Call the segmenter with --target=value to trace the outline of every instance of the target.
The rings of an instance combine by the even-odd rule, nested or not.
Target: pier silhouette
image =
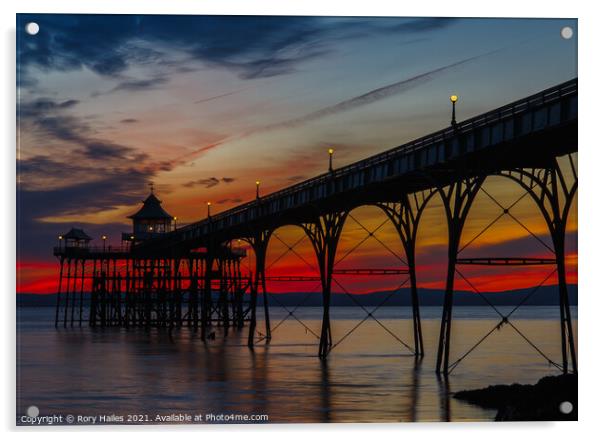
[[[506,325],[514,330],[544,358],[564,373],[578,371],[567,286],[565,246],[567,220],[577,189],[577,78],[472,118],[457,123],[455,113],[458,97],[452,96],[453,114],[451,125],[439,131],[355,163],[337,169],[333,165],[334,150],[330,148],[328,172],[271,194],[260,195],[258,180],[255,199],[220,213],[212,213],[208,203],[206,219],[177,228],[176,219],[164,210],[153,189],[140,210],[132,216],[133,230],[122,235],[122,247],[91,247],[89,235],[75,228],[60,238],[60,245],[53,250],[60,262],[60,270],[55,323],[66,327],[87,322],[90,326],[193,327],[204,341],[215,335],[211,328],[238,329],[248,326],[248,346],[273,338],[266,281],[271,279],[266,266],[267,248],[278,227],[294,225],[302,229],[314,248],[319,277],[279,276],[277,281],[315,281],[320,283],[323,315],[317,355],[324,360],[337,344],[331,330],[330,301],[333,284],[345,290],[336,278],[351,274],[364,276],[403,275],[412,295],[412,344],[408,344],[395,336],[418,359],[424,354],[416,273],[416,237],[423,212],[435,196],[443,202],[444,214],[441,219],[448,225],[447,266],[445,293],[437,350],[436,372],[447,375],[492,332]],[[461,265],[509,266],[550,265],[557,277],[559,293],[561,362],[554,362],[512,324],[510,313],[505,315],[482,295],[499,316],[499,324],[456,361],[450,358],[454,282],[460,277],[480,293],[460,271]],[[537,205],[551,236],[553,258],[530,258],[519,255],[460,258],[460,241],[465,222],[477,195],[483,192],[508,216],[515,205],[504,205],[487,192],[483,183],[491,176],[501,177],[518,186]],[[345,222],[355,221],[370,235],[375,234],[352,215],[353,209],[368,205],[380,208],[395,228],[404,250],[404,267],[394,269],[372,268],[338,269],[337,248]],[[240,264],[248,255],[239,242],[246,242],[255,255],[255,268],[245,272]],[[261,294],[265,324],[264,334],[258,334],[257,309]],[[86,321],[83,315],[84,293],[90,292],[90,311]],[[366,319],[378,320],[372,311],[357,303],[366,313]],[[560,159],[568,161],[569,167],[560,167]],[[288,315],[297,320],[292,307]]]

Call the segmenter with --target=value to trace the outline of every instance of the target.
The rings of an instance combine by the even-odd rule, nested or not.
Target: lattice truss
[[[568,372],[569,356],[573,372],[577,372],[577,367],[572,324],[567,291],[565,245],[567,223],[571,210],[572,202],[576,194],[578,181],[576,162],[577,152],[562,159],[566,165],[563,170],[560,161],[554,160],[547,168],[515,169],[505,171],[497,174],[513,181],[521,190],[519,196],[509,204],[503,204],[480,183],[476,190],[487,197],[499,209],[499,213],[477,233],[457,250],[456,263],[453,268],[455,274],[469,286],[499,317],[499,322],[481,337],[466,351],[444,369],[445,374],[450,373],[494,333],[506,327],[510,328],[551,365],[564,373]],[[554,266],[509,312],[504,313],[490,301],[458,267],[463,265],[512,266]],[[509,319],[540,290],[556,274],[559,287],[562,361],[558,362],[553,360],[530,338]],[[467,258],[461,257],[484,234],[504,218],[509,218],[540,244],[549,257],[526,257],[514,256]],[[545,222],[552,242],[551,246],[515,215],[512,211],[524,198],[531,198],[537,207]]]
[[[378,318],[375,313],[403,288],[415,278],[414,254],[418,220],[427,202],[434,192],[429,191],[418,194],[397,203],[380,203],[376,205],[385,212],[386,218],[376,226],[369,228],[353,213],[341,213],[323,217],[314,223],[301,225],[305,233],[299,238],[289,243],[276,232],[271,233],[272,238],[284,246],[284,250],[266,267],[266,273],[287,255],[293,255],[317,276],[286,275],[282,276],[266,276],[266,280],[273,282],[306,282],[312,286],[301,301],[293,307],[288,307],[279,300],[277,295],[264,292],[265,298],[286,310],[286,314],[271,330],[272,334],[286,321],[291,318],[298,322],[310,336],[324,343],[320,350],[321,358],[325,356],[350,336],[368,320],[373,320],[411,354],[420,355],[424,353],[417,298],[412,302],[414,335],[414,346],[410,345]],[[296,315],[297,310],[306,303],[309,298],[321,290],[329,293],[333,285],[365,313],[365,316],[343,334],[334,342],[331,335],[329,316],[322,328],[324,335],[319,335]],[[365,307],[340,280],[348,275],[359,276],[385,276],[400,277],[401,281],[380,303],[373,307]],[[392,269],[360,268],[346,269],[340,265],[369,240],[373,240],[397,261],[400,267]],[[352,246],[336,258],[336,249],[344,223],[353,223],[364,234]],[[402,256],[378,235],[391,221],[401,239],[406,256]],[[317,265],[311,262],[298,251],[298,247],[309,239],[317,256]],[[255,342],[269,340],[268,335],[259,332]]]
[[[370,229],[351,212],[332,213],[320,216],[313,222],[300,225],[306,233],[290,243],[274,230],[265,238],[277,240],[285,248],[266,268],[264,263],[259,265],[257,271],[256,291],[263,285],[264,304],[266,308],[266,333],[258,332],[253,342],[269,341],[273,332],[289,319],[293,319],[304,328],[307,334],[320,341],[319,355],[324,358],[366,322],[371,319],[413,355],[424,355],[417,290],[415,249],[419,221],[431,197],[438,195],[442,201],[448,225],[449,249],[448,273],[437,357],[437,371],[449,374],[493,333],[508,326],[551,365],[567,373],[570,360],[573,372],[577,370],[576,359],[566,280],[565,237],[568,218],[577,187],[576,153],[565,157],[566,166],[562,167],[557,160],[542,168],[508,170],[497,174],[514,182],[522,191],[511,203],[504,204],[483,186],[486,175],[460,179],[447,185],[401,197],[399,202],[374,203],[385,212],[387,219]],[[464,265],[511,266],[554,266],[532,290],[509,313],[504,313],[487,298],[458,266]],[[554,361],[510,320],[517,310],[530,300],[554,275],[558,277],[562,336],[562,362]],[[449,354],[454,282],[455,277],[464,281],[499,316],[499,322],[480,338],[460,357],[450,362]],[[503,219],[508,218],[539,242],[549,252],[549,257],[504,256],[500,257],[463,257],[479,238]],[[374,315],[392,297],[409,283],[412,294],[412,306],[414,345],[409,344]],[[347,275],[402,275],[402,281],[375,307],[369,308],[360,303],[340,280]],[[334,341],[330,327],[329,307],[331,290],[334,285],[365,313],[364,317]],[[400,269],[343,269],[340,264],[368,240],[373,240],[400,263]],[[460,239],[471,207],[478,193],[482,194],[496,205],[500,211],[478,232],[461,246]],[[529,197],[534,201],[545,221],[552,241],[552,247],[526,225],[513,211],[522,200]],[[313,283],[302,300],[293,307],[286,306],[273,294],[268,293],[265,288],[265,280],[273,282],[302,282]],[[321,335],[316,332],[295,314],[309,298],[322,290],[324,312]],[[296,275],[266,276],[270,269],[288,255],[294,255],[317,276]],[[353,222],[365,235],[337,258],[337,245],[346,222]],[[389,221],[393,224],[401,241],[405,255],[401,255],[377,235]],[[268,299],[286,311],[286,315],[272,328],[269,323]],[[298,251],[299,244],[310,240],[316,255],[317,266]],[[261,256],[265,260],[265,244]]]

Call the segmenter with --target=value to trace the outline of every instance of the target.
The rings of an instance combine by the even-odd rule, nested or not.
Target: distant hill
[[[303,305],[314,307],[321,306],[321,295],[317,293],[308,294],[301,292],[276,294],[278,300],[271,300],[272,305],[280,303],[287,306],[295,306],[304,300]],[[532,290],[531,288],[500,292],[488,292],[483,294],[493,305],[515,305],[521,302]],[[531,296],[524,305],[550,306],[559,304],[557,286],[542,286]],[[56,294],[41,295],[35,294],[17,294],[17,306],[26,307],[54,306],[56,302]],[[425,306],[439,306],[443,304],[444,291],[435,289],[418,289],[420,305]],[[462,291],[455,291],[454,296],[454,305],[461,306],[481,306],[487,304],[481,296],[472,292]],[[375,306],[384,301],[386,297],[390,295],[392,291],[379,291],[373,293],[353,295],[354,299],[363,306]],[[409,289],[403,289],[397,293],[393,293],[383,306],[407,306],[411,305]],[[333,293],[331,299],[331,306],[353,306],[357,303],[343,293]],[[571,305],[577,305],[577,285],[569,285],[569,300]],[[260,294],[258,303],[262,305],[262,299]]]

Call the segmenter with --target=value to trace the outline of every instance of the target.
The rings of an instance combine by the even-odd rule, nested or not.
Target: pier
[[[456,96],[452,96],[454,115],[449,127],[350,165],[334,169],[331,150],[328,172],[262,197],[257,189],[256,199],[212,216],[209,205],[207,218],[177,229],[174,217],[164,211],[152,188],[140,211],[132,216],[133,230],[123,234],[121,248],[90,247],[90,238],[82,230],[72,230],[60,238],[61,244],[53,250],[61,265],[55,319],[57,327],[78,325],[170,328],[188,326],[198,330],[203,340],[214,337],[213,327],[248,329],[248,346],[272,339],[266,280],[271,279],[265,264],[268,245],[278,228],[292,225],[301,228],[312,243],[320,276],[306,280],[320,282],[323,314],[317,355],[324,360],[337,344],[331,331],[330,296],[337,277],[351,273],[364,276],[405,275],[412,297],[412,353],[419,358],[424,352],[416,272],[416,237],[423,212],[435,196],[443,203],[444,215],[441,219],[448,227],[448,256],[444,300],[437,349],[436,372],[448,376],[495,328],[458,360],[450,359],[453,300],[455,281],[459,277],[470,283],[459,270],[460,265],[487,266],[552,265],[559,289],[560,319],[559,342],[563,359],[553,361],[511,323],[510,316],[489,303],[499,316],[498,328],[506,325],[514,329],[546,359],[563,373],[578,371],[567,286],[565,244],[567,220],[577,189],[577,78],[462,122],[455,122]],[[477,194],[484,193],[498,206],[502,215],[510,215],[513,207],[500,203],[486,191],[486,180],[493,176],[505,178],[522,190],[524,196],[532,199],[546,222],[555,258],[530,258],[519,255],[494,255],[483,258],[459,258],[462,230]],[[342,269],[336,267],[337,247],[345,221],[353,220],[352,210],[369,205],[381,209],[396,229],[405,254],[403,267]],[[257,336],[257,310],[259,294],[264,298],[265,334]],[[254,251],[255,268],[243,271],[241,263],[247,256],[247,249]],[[277,281],[303,281],[302,276],[291,274]],[[83,318],[83,305],[89,297],[90,316]],[[367,318],[376,319],[371,311],[366,310]]]

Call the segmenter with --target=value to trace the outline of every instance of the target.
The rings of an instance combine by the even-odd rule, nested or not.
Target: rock
[[[454,398],[487,408],[494,408],[498,410],[495,421],[550,421],[565,420],[574,421],[578,420],[577,375],[568,374],[556,376],[548,376],[541,379],[534,385],[523,385],[519,384],[490,386],[484,389],[460,391],[454,394]],[[564,402],[570,402],[573,407],[571,413],[565,414],[560,409],[560,405]]]

